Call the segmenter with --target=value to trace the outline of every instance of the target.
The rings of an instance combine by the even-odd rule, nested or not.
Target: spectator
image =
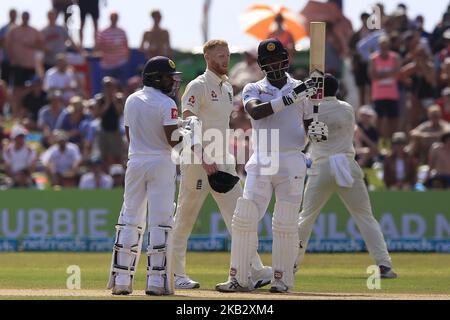
[[[25,83],[25,85],[29,91],[24,97],[22,101],[22,105],[24,106],[27,118],[29,123],[30,129],[36,129],[37,127],[38,115],[41,108],[48,104],[47,92],[43,90],[43,84],[41,79],[37,75],[30,80]]]
[[[357,112],[357,127],[355,133],[355,142],[356,160],[361,167],[371,168],[375,161],[379,154],[378,145],[379,137],[379,133],[375,125],[376,121],[376,113],[370,106],[366,105],[359,108]]]
[[[412,141],[412,149],[413,155],[417,156],[421,163],[426,163],[430,147],[433,143],[438,142],[444,132],[450,131],[450,123],[442,119],[442,113],[440,108],[438,105],[434,105],[429,108],[427,112],[429,120],[421,124],[412,130],[410,134]]]
[[[382,138],[387,142],[398,128],[399,106],[399,93],[397,75],[400,69],[400,60],[398,55],[389,49],[389,38],[386,36],[380,36],[378,42],[379,42],[380,50],[372,55],[369,64],[369,75],[372,81],[372,86],[371,91],[372,98],[378,118],[378,122],[377,126]]]
[[[439,143],[435,143],[431,148],[428,161],[429,168],[429,172],[428,177],[426,184],[430,189],[436,189],[449,188],[450,186],[450,131],[448,131],[443,133]]]
[[[79,33],[80,44],[80,48],[83,48],[84,32],[84,28],[87,14],[91,16],[93,23],[94,35],[94,39],[96,38],[98,30],[98,21],[100,13],[99,6],[99,0],[77,0],[80,11],[80,21],[81,21]]]
[[[372,31],[367,27],[367,23],[370,16],[368,13],[362,13],[360,17],[362,26],[359,30],[352,35],[349,45],[352,62],[352,72],[354,76],[355,82],[358,88],[359,100],[359,105],[364,105],[369,103],[369,92],[370,80],[368,74],[368,63],[360,54],[357,49],[357,45],[359,41],[367,37]]]
[[[247,84],[251,82],[255,82],[262,79],[265,75],[261,70],[257,63],[257,53],[255,49],[244,51],[244,60],[238,63],[232,67],[229,73],[229,82],[233,85],[234,93],[236,94],[242,91],[243,87]]]
[[[412,100],[407,125],[407,131],[417,126],[425,116],[424,115],[427,108],[434,102],[435,94],[435,89],[437,85],[436,78],[436,74],[433,63],[431,58],[423,47],[419,46],[415,48],[412,58],[414,60],[401,68],[401,75],[410,85]]]
[[[56,15],[56,20],[61,12],[62,13],[64,17],[65,28],[67,29],[68,28],[67,24],[69,19],[70,18],[72,13],[69,9],[69,7],[73,4],[73,0],[52,0],[52,8]]]
[[[446,31],[450,29],[450,12],[445,12],[443,16],[442,20],[435,28],[432,34],[430,39],[430,43],[432,48],[432,53],[436,53],[446,48],[448,44],[449,36],[450,38],[450,33],[445,33]]]
[[[393,190],[412,190],[417,181],[417,172],[418,164],[416,159],[408,154],[406,150],[407,142],[407,135],[403,132],[397,132],[393,134],[392,141],[392,149],[385,159],[384,162],[384,181],[387,188]]]
[[[26,144],[25,139],[27,132],[23,126],[15,125],[11,131],[11,143],[3,150],[3,157],[5,164],[5,170],[7,175],[11,178],[13,186],[28,186],[32,180],[31,173],[34,172],[36,164],[36,152],[31,147]]]
[[[55,130],[53,134],[55,138],[56,144],[52,145],[46,152],[42,154],[41,159],[45,167],[47,174],[51,179],[52,186],[58,185],[63,186],[76,186],[76,179],[78,174],[79,166],[81,162],[81,154],[78,145],[68,142],[68,138],[64,131],[60,130]]]
[[[64,103],[68,103],[71,98],[77,94],[81,94],[81,89],[82,87],[78,78],[72,67],[68,64],[67,59],[65,54],[58,54],[56,58],[56,63],[55,67],[50,68],[45,74],[44,83],[44,87],[47,92],[55,90],[62,91]]]
[[[85,109],[86,103],[80,96],[75,96],[71,98],[69,105],[65,108],[58,117],[55,128],[65,131],[68,138],[68,141],[76,144],[81,146],[81,138],[80,125],[82,121],[88,119],[89,115],[85,113]]]
[[[12,105],[12,117],[20,117],[23,113],[21,101],[23,96],[25,87],[24,86],[26,81],[32,79],[35,74],[40,60],[39,55],[43,53],[44,45],[42,34],[37,30],[29,25],[30,16],[28,12],[22,12],[22,24],[12,29],[7,33],[6,40],[6,49],[11,65],[11,73],[13,90]]]
[[[0,115],[4,114],[6,105],[9,104],[9,100],[8,87],[7,83],[3,80],[0,79]]]
[[[101,119],[99,131],[97,133],[100,152],[102,160],[106,169],[109,169],[110,166],[115,163],[122,163],[122,159],[124,148],[123,138],[121,133],[119,120],[123,112],[124,105],[123,96],[117,91],[117,82],[112,77],[105,77],[103,80],[103,93],[96,96],[97,102],[99,105],[99,116]]]
[[[450,123],[450,87],[447,87],[442,90],[442,97],[437,100],[435,103],[441,107],[442,117],[442,119]]]
[[[291,33],[285,28],[284,23],[284,18],[282,14],[278,13],[275,18],[275,23],[276,25],[275,30],[270,33],[266,38],[275,38],[279,40],[287,50],[288,52],[290,65],[293,65],[295,53],[295,41]]]
[[[62,93],[57,90],[48,93],[49,104],[45,106],[39,111],[38,116],[38,120],[37,125],[39,129],[43,132],[43,136],[42,143],[45,148],[47,148],[53,143],[52,138],[52,133],[56,126],[57,120],[59,116],[64,108],[62,97]]]
[[[8,57],[6,47],[6,36],[9,30],[10,30],[17,26],[16,22],[17,16],[17,12],[14,8],[9,11],[9,22],[4,26],[0,30],[0,60],[1,64],[0,68],[1,72],[1,79],[5,81],[8,85],[10,82],[10,68],[11,70],[10,60]]]
[[[68,33],[67,29],[61,26],[56,24],[57,14],[56,10],[50,10],[47,14],[48,21],[48,25],[41,31],[43,35],[45,43],[45,49],[44,62],[45,70],[47,70],[54,66],[55,66],[58,54],[62,54],[66,53],[68,44],[71,47],[76,48],[76,46],[73,42]]]
[[[90,171],[82,175],[80,179],[79,186],[80,189],[111,189],[113,186],[113,178],[109,175],[103,172],[100,158],[92,158],[89,163],[90,167]]]
[[[110,168],[109,173],[113,180],[113,188],[123,188],[124,186],[125,172],[123,166],[120,164],[113,164]]]
[[[334,25],[331,23],[326,23],[326,37],[325,56],[325,60],[326,72],[331,73],[340,79],[342,75],[343,62],[342,57],[345,57],[347,53],[347,48],[342,46],[342,43],[337,36],[334,31]]]
[[[429,41],[431,34],[424,29],[424,18],[422,15],[418,15],[415,20],[414,22],[414,26],[416,30],[420,33],[421,37],[427,39],[425,40]]]
[[[90,99],[87,103],[88,116],[80,122],[79,128],[81,139],[81,150],[83,157],[83,161],[88,161],[88,159],[100,157],[99,151],[93,154],[93,149],[95,137],[95,134],[99,125],[100,121],[98,118],[98,105],[96,99]]]
[[[439,77],[439,83],[441,87],[450,87],[450,57],[447,57],[443,62],[441,65]]]
[[[119,16],[117,12],[112,12],[110,15],[111,26],[100,32],[97,36],[96,46],[95,50],[101,58],[100,62],[100,66],[102,70],[102,76],[110,76],[119,80],[121,85],[125,87],[128,76],[128,68],[129,50],[127,37],[125,31],[117,26]]]
[[[170,38],[168,30],[160,28],[160,23],[162,18],[161,14],[159,10],[154,10],[150,13],[154,23],[152,28],[144,33],[141,43],[140,47],[140,51],[144,53],[147,60],[155,56],[166,56],[172,59],[173,55],[172,49],[170,45]]]

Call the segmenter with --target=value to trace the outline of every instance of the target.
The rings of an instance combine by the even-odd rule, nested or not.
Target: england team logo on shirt
[[[211,92],[211,97],[212,101],[218,101],[218,97],[215,91],[213,89]]]

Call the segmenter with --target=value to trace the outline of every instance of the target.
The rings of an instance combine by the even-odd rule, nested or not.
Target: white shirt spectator
[[[97,184],[94,173],[93,172],[90,172],[83,174],[80,179],[79,186],[80,189],[111,189],[113,186],[113,181],[112,177],[106,174],[102,173],[100,174],[100,178],[99,185],[97,185]]]
[[[17,150],[13,142],[3,151],[3,158],[5,162],[11,169],[12,173],[15,173],[24,169],[30,168],[36,158],[36,154],[35,150],[31,149],[29,146],[25,145],[21,148]]]
[[[67,69],[64,73],[59,71],[56,67],[52,67],[45,73],[44,80],[44,90],[48,91],[51,90],[61,90],[63,93],[63,97],[65,101],[69,101],[71,97],[75,96],[78,86],[78,82],[75,74],[71,68],[67,68]]]
[[[55,173],[61,174],[67,171],[72,169],[75,162],[80,161],[82,157],[78,145],[68,142],[67,142],[65,151],[62,153],[58,144],[51,146],[41,157],[42,162],[46,166],[50,165],[53,169]]]

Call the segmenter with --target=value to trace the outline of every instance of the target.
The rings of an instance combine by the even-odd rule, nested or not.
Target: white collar
[[[209,69],[207,68],[205,72],[205,76],[208,77],[219,86],[225,82],[229,80],[228,79],[227,75],[223,75],[220,77],[215,73]]]

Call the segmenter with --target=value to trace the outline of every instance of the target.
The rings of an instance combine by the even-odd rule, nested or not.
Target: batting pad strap
[[[122,273],[126,274],[133,275],[135,271],[136,261],[140,253],[139,251],[140,245],[141,240],[143,232],[143,228],[134,225],[122,224],[116,224],[116,241],[113,248],[113,261],[111,271],[114,273]]]

